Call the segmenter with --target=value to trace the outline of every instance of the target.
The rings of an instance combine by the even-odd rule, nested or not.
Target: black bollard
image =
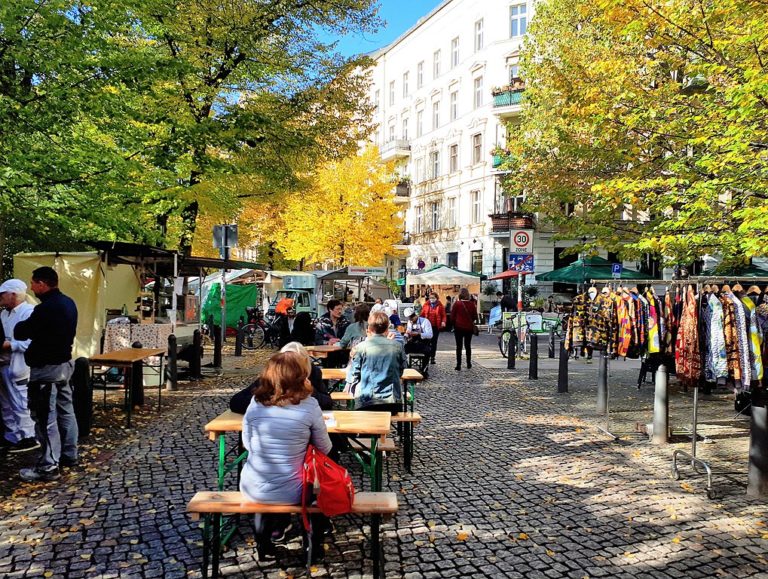
[[[89,436],[92,424],[93,406],[93,384],[91,380],[88,358],[80,357],[75,360],[74,365],[74,370],[70,380],[73,390],[73,405],[77,421],[79,438],[81,439]]]
[[[131,402],[133,406],[143,406],[145,402],[144,397],[143,370],[143,364],[142,360],[137,362],[133,363],[131,370]],[[141,342],[137,341],[132,344],[132,348],[142,348],[143,346]],[[130,428],[130,423],[128,425]]]
[[[221,330],[219,326],[215,325],[213,334],[214,344],[213,367],[217,368],[221,368],[222,364],[222,347]]]
[[[530,348],[529,371],[529,379],[534,380],[538,380],[538,335],[534,333],[530,333]]]
[[[608,354],[604,351],[600,353],[598,372],[597,395],[597,412],[602,415],[607,413],[608,403]]]
[[[200,330],[198,329],[193,331],[193,350],[189,368],[190,366],[190,380],[199,380],[202,378],[201,373],[202,343],[202,338]]]
[[[656,372],[655,379],[654,406],[652,444],[668,444],[668,437],[669,411],[667,370],[665,365],[660,364]]]
[[[548,356],[551,360],[555,358],[555,335],[554,328],[551,328],[549,334],[549,347]]]
[[[558,379],[558,393],[568,393],[568,384],[569,380],[568,375],[568,353],[565,347],[565,342],[561,339],[560,345]]]
[[[241,317],[237,324],[237,332],[235,340],[235,347],[234,356],[238,357],[242,357],[243,335],[243,331],[244,323]]]
[[[752,393],[751,426],[747,495],[753,497],[768,499],[768,396],[762,389],[755,389]]]
[[[507,360],[507,369],[512,370],[516,369],[516,334],[513,330],[510,334],[510,337],[508,345]]]
[[[167,373],[167,390],[172,391],[176,391],[178,388],[178,375],[177,352],[177,337],[172,333],[168,338],[168,350]]]

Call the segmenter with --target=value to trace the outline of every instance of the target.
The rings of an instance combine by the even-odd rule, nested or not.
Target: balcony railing
[[[399,158],[406,158],[410,156],[410,142],[405,139],[394,139],[383,144],[380,150],[381,157],[384,161]]]
[[[493,107],[506,107],[521,104],[524,89],[520,88],[515,89],[508,89],[497,93],[493,95],[494,102]]]
[[[401,182],[396,185],[396,189],[395,193],[397,197],[409,197],[410,195],[411,187],[410,182]]]
[[[535,229],[535,221],[532,215],[524,213],[510,212],[491,214],[492,228],[492,232],[496,233],[507,232],[513,229]]]

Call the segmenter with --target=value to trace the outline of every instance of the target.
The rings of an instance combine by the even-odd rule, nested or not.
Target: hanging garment
[[[665,353],[673,354],[675,341],[677,330],[677,317],[676,319],[673,303],[673,298],[671,292],[667,291],[664,297],[664,309],[666,322],[664,335]]]
[[[655,296],[649,289],[646,293],[645,299],[648,305],[648,316],[647,331],[648,335],[647,346],[647,354],[653,354],[660,353],[661,349],[660,340],[660,336],[659,317],[657,309]]]
[[[749,390],[752,379],[752,364],[750,358],[750,346],[746,311],[746,307],[741,300],[731,293],[725,294],[733,304],[735,317],[737,342],[738,346],[739,364],[741,374],[741,390]],[[740,385],[736,383],[737,389]]]
[[[762,348],[762,335],[760,332],[757,321],[756,305],[751,298],[745,296],[741,299],[748,311],[748,320],[750,359],[752,366],[752,380],[761,380],[763,376],[763,365],[761,352]]]
[[[608,295],[598,294],[592,302],[587,302],[586,329],[586,337],[587,345],[591,347],[595,350],[609,350],[611,345],[610,337],[610,333],[612,325],[613,309],[613,302]]]
[[[614,297],[614,304],[616,315],[615,347],[617,356],[626,358],[632,338],[632,325],[630,315],[630,310],[631,298],[615,294]]]
[[[722,305],[719,299],[713,294],[708,295],[708,301],[710,313],[709,324],[709,333],[708,366],[711,370],[711,374],[706,380],[712,382],[724,381],[728,376],[727,355],[724,331],[724,314]]]
[[[741,383],[742,378],[740,357],[739,350],[739,337],[736,322],[736,311],[733,302],[724,294],[719,297],[723,310],[723,324],[725,343],[728,377],[735,382]]]
[[[685,385],[697,385],[701,374],[701,362],[699,350],[698,321],[698,308],[696,298],[692,287],[689,287],[680,321],[675,354],[677,377]]]
[[[565,345],[566,350],[570,351],[575,348],[580,348],[584,346],[585,338],[586,310],[586,302],[587,298],[585,294],[580,294],[575,297],[573,302],[571,315],[569,319]]]

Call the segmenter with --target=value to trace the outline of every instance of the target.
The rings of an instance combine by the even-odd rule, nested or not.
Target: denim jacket
[[[383,335],[374,335],[358,345],[356,353],[351,362],[347,378],[349,388],[354,388],[357,409],[382,404],[400,403],[402,397],[401,376],[406,364],[406,359],[402,344]]]

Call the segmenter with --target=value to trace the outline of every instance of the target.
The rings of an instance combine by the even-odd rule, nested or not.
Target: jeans
[[[73,387],[69,380],[74,366],[71,361],[64,364],[33,368],[29,385],[29,408],[35,423],[37,439],[41,445],[41,455],[37,464],[37,469],[46,470],[57,467],[62,457],[73,462],[78,458],[77,444],[78,438],[78,428],[73,403]]]
[[[8,431],[5,435],[6,440],[14,444],[28,438],[35,438],[35,428],[28,407],[28,381],[16,382],[12,380],[10,372],[10,365],[0,366],[0,406],[2,410],[2,418]]]
[[[466,356],[467,364],[471,364],[471,343],[473,335],[472,330],[462,330],[455,327],[454,332],[456,347],[456,354],[457,366],[461,366],[462,356],[462,343],[466,351]]]

